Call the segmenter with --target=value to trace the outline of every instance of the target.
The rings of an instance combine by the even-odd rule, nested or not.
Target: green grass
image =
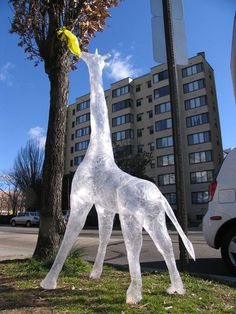
[[[236,313],[236,290],[225,285],[193,277],[187,274],[181,274],[187,291],[185,296],[174,295],[170,296],[165,293],[165,289],[169,286],[169,277],[167,272],[163,272],[152,274],[143,274],[143,299],[140,304],[131,306],[125,304],[125,299],[126,291],[129,285],[129,273],[125,272],[119,271],[111,267],[105,266],[102,278],[99,281],[89,280],[88,275],[91,270],[91,265],[75,254],[74,254],[67,259],[62,272],[59,277],[57,290],[47,291],[43,290],[39,287],[40,281],[44,278],[50,267],[51,261],[40,262],[33,259],[29,260],[22,260],[0,263],[0,313],[20,313],[24,314],[31,313],[89,313],[115,313],[126,314],[133,313],[137,314],[166,313],[172,313],[176,314],[181,313],[191,314],[198,313]]]

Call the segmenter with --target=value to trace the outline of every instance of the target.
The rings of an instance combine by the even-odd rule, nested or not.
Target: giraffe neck
[[[90,82],[90,87],[91,89],[90,94],[90,98],[91,132],[90,139],[91,145],[95,146],[96,150],[107,156],[108,155],[114,159],[109,122],[107,106],[104,94],[103,86],[102,73],[102,69],[98,66],[95,68],[89,68]]]

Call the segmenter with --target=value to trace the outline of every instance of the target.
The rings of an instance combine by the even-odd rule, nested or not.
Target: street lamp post
[[[179,94],[177,74],[176,64],[188,64],[187,56],[186,43],[183,19],[182,0],[151,0],[152,22],[154,59],[158,62],[167,62],[168,68],[171,106],[173,141],[175,161],[176,198],[177,204],[177,218],[184,232],[187,234],[187,226],[186,193],[185,173],[183,147],[185,146],[182,126],[181,111],[181,105],[179,99]],[[188,270],[188,255],[183,243],[179,236],[180,264],[180,269],[184,271]]]
[[[177,217],[184,232],[187,234],[187,218],[185,190],[185,175],[183,157],[183,140],[181,132],[181,127],[180,106],[178,94],[178,85],[174,52],[173,37],[172,20],[170,4],[170,0],[162,0],[163,6],[164,27],[165,31],[166,52],[169,78],[170,94],[171,106],[172,122],[173,142],[174,146],[175,166],[176,193],[177,205]],[[180,262],[180,269],[185,272],[188,268],[188,254],[182,241],[179,236]]]

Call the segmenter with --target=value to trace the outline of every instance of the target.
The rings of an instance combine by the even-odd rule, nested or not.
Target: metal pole
[[[175,161],[175,169],[176,189],[177,211],[177,217],[180,224],[184,232],[187,234],[187,219],[185,191],[185,177],[184,172],[183,151],[183,147],[181,127],[182,122],[180,118],[180,112],[178,92],[178,84],[176,66],[175,61],[173,39],[172,20],[171,13],[170,0],[162,0],[163,6],[164,25],[165,31],[166,50],[169,79],[170,93],[171,106],[172,124],[173,140]],[[184,271],[188,271],[188,254],[182,241],[179,236],[180,264],[180,270]]]

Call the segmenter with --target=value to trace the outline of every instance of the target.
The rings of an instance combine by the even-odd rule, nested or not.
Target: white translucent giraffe
[[[90,277],[94,279],[100,278],[102,271],[107,245],[111,235],[115,213],[119,213],[122,230],[127,252],[131,282],[127,291],[126,302],[132,304],[138,303],[142,297],[142,284],[139,258],[142,244],[142,228],[144,227],[154,242],[157,248],[163,256],[169,271],[171,284],[167,290],[169,294],[175,293],[184,294],[185,292],[182,281],[176,266],[171,240],[166,227],[165,218],[165,212],[177,229],[190,255],[195,259],[194,250],[191,243],[184,234],[169,204],[155,184],[132,176],[119,169],[114,160],[109,124],[107,107],[104,95],[102,79],[102,73],[107,55],[102,56],[97,53],[91,54],[83,52],[81,57],[87,64],[90,76],[91,94],[90,98],[91,130],[90,142],[84,159],[78,168],[73,178],[71,194],[71,211],[65,234],[60,248],[53,265],[50,271],[41,283],[41,287],[45,289],[55,289],[58,276],[68,255],[84,224],[91,207],[95,204],[98,215],[99,225],[99,247],[95,262]]]

